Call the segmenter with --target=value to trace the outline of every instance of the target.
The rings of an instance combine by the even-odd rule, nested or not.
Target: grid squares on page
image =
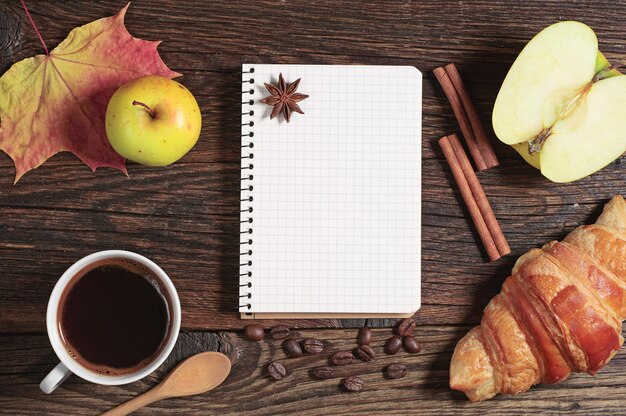
[[[408,313],[417,310],[420,304],[421,162],[421,74],[413,67],[280,65],[245,65],[244,70],[254,67],[254,116],[250,117],[254,124],[253,237],[251,267],[253,285],[250,312],[299,313]],[[300,104],[305,114],[293,114],[289,124],[280,118],[269,120],[271,108],[257,101],[267,95],[263,82],[276,83],[280,72],[288,83],[302,77],[298,91],[310,96]],[[241,167],[249,165],[246,159]]]

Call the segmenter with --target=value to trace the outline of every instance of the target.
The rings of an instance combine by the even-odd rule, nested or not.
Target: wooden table
[[[452,1],[291,2],[267,1],[229,2],[138,0],[131,5],[126,21],[129,31],[139,38],[164,40],[159,49],[167,65],[184,74],[182,81],[196,96],[203,112],[203,131],[198,145],[180,162],[162,169],[129,164],[130,178],[108,168],[93,173],[70,154],[59,154],[12,186],[14,171],[10,158],[0,156],[0,414],[97,414],[154,386],[178,361],[198,351],[217,350],[229,354],[234,370],[225,384],[210,394],[158,403],[138,414],[358,414],[565,413],[619,412],[626,398],[626,355],[620,354],[595,378],[580,374],[557,386],[533,388],[532,392],[473,405],[448,388],[448,365],[455,343],[472,326],[479,322],[482,310],[501,285],[518,255],[551,239],[561,238],[577,225],[595,220],[603,203],[616,193],[625,192],[623,168],[619,162],[572,185],[551,184],[506,146],[495,143],[501,167],[478,174],[514,253],[494,263],[487,263],[435,139],[459,129],[450,108],[432,73],[432,68],[455,61],[487,127],[498,88],[519,50],[537,31],[558,20],[579,19],[594,27],[599,36],[601,49],[612,62],[623,62],[626,55],[626,5],[615,1],[552,2],[484,1],[474,2]],[[353,370],[363,374],[369,390],[354,395],[339,389],[339,379],[316,381],[309,376],[310,369],[325,362],[325,355],[287,361],[292,375],[283,382],[273,382],[263,375],[266,363],[285,357],[276,342],[252,343],[241,338],[242,323],[236,314],[238,261],[239,69],[243,62],[414,65],[423,71],[423,306],[416,316],[424,352],[413,356],[381,356],[371,365],[358,363]],[[183,330],[173,354],[159,371],[140,382],[118,387],[95,386],[73,376],[50,396],[39,392],[38,383],[58,361],[45,334],[45,312],[48,296],[61,273],[78,258],[95,251],[112,248],[133,250],[152,258],[169,273],[178,288],[183,308]],[[124,1],[45,2],[28,1],[33,16],[49,46],[58,45],[72,28],[118,12]],[[16,61],[42,51],[17,1],[9,0],[0,5],[0,74]],[[327,341],[333,350],[351,348],[362,320],[288,321],[298,336],[313,336]],[[393,381],[382,378],[381,369],[394,361],[408,364],[410,372],[406,378]],[[369,324],[376,327],[374,344],[379,350],[390,333],[391,321],[371,320]]]

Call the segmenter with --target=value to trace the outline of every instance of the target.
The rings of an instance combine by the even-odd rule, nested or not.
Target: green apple
[[[114,150],[126,159],[149,166],[166,166],[176,161],[186,154],[196,143],[201,129],[201,113],[194,96],[184,86],[173,80],[159,76],[144,76],[128,82],[120,87],[112,96],[107,107],[105,122],[107,136]]]
[[[511,147],[519,153],[524,159],[528,163],[535,168],[541,171],[540,163],[539,152],[530,153],[529,150],[528,142],[524,142],[511,145]],[[605,57],[601,52],[598,52],[595,69],[596,73],[603,73],[603,78],[608,78],[613,76],[622,75],[617,69],[613,68]]]
[[[495,133],[501,141],[512,146],[532,165],[540,169],[543,175],[554,182],[570,182],[586,176],[602,168],[626,151],[626,76],[612,69],[603,55],[599,53],[596,35],[591,28],[579,22],[567,21],[549,26],[532,39],[522,51],[507,75],[495,102],[492,119]]]

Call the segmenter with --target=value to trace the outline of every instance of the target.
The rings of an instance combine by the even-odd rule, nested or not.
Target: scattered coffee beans
[[[364,382],[360,377],[356,376],[350,376],[345,379],[343,383],[344,387],[349,391],[354,392],[362,391],[363,390],[365,386]]]
[[[272,328],[271,327],[270,334],[272,338],[272,339],[277,340],[284,339],[288,337],[290,332],[288,327],[287,327],[283,325],[279,325]]]
[[[367,327],[363,327],[358,331],[357,340],[357,344],[360,345],[370,345],[372,337],[372,333],[371,329]]]
[[[259,341],[263,339],[264,337],[264,330],[262,326],[255,324],[250,324],[252,325],[247,325],[244,329],[245,335],[249,340],[254,341]]]
[[[341,351],[334,354],[331,358],[331,363],[337,366],[346,365],[354,363],[355,359],[354,355],[350,352],[345,351]]]
[[[401,321],[400,321],[396,329],[398,331],[396,331],[399,336],[406,336],[411,335],[414,331],[416,327],[416,323],[414,319],[408,318]]]
[[[394,355],[398,353],[402,347],[402,337],[400,336],[393,336],[387,340],[385,347],[386,353]]]
[[[268,367],[268,372],[270,376],[276,380],[280,380],[284,378],[287,374],[287,372],[284,366],[279,362],[272,362]]]
[[[388,366],[386,370],[387,376],[392,379],[395,379],[402,378],[407,375],[407,371],[408,371],[406,366],[401,364],[393,364],[389,366]]]
[[[306,352],[310,354],[318,354],[322,352],[324,348],[323,342],[319,340],[310,338],[306,339],[301,342],[302,349]]]
[[[405,350],[410,353],[416,353],[420,352],[421,348],[421,346],[419,342],[415,337],[411,336],[405,336],[403,340],[403,345]]]
[[[278,340],[286,339],[283,343],[283,349],[288,357],[294,358],[303,356],[305,352],[309,354],[318,354],[324,351],[324,344],[320,339],[308,338],[298,342],[292,338],[288,338],[290,334],[289,328],[283,325],[278,325],[270,329],[271,339]],[[422,349],[418,340],[412,335],[417,327],[414,319],[408,318],[399,322],[395,329],[397,334],[388,339],[384,349],[389,354],[395,355],[403,348],[410,353],[417,353]],[[355,363],[357,356],[360,360],[368,362],[375,359],[376,353],[370,346],[372,339],[372,332],[370,328],[364,327],[359,329],[357,336],[358,347],[354,353],[347,351],[340,351],[331,356],[330,362],[335,366],[342,366]],[[358,376],[349,376],[343,380],[343,386],[347,391],[356,392],[365,390],[365,384],[362,378]],[[404,364],[391,364],[385,370],[386,378],[397,379],[405,377],[409,371]],[[261,341],[264,337],[264,328],[256,323],[244,327],[245,336],[252,341]],[[267,367],[267,372],[274,380],[281,380],[287,376],[287,369],[279,362],[273,362]],[[335,368],[331,366],[321,366],[312,370],[311,374],[317,379],[327,379],[335,377]]]
[[[366,361],[370,361],[374,359],[376,355],[375,352],[370,346],[366,345],[362,345],[356,350],[356,354],[361,360]]]
[[[283,343],[283,348],[285,352],[288,356],[292,358],[296,358],[302,356],[303,352],[301,347],[299,343],[294,340],[290,338]]]
[[[319,379],[327,379],[332,378],[334,374],[334,370],[333,367],[327,366],[322,366],[314,369],[313,372],[314,377],[315,377]]]

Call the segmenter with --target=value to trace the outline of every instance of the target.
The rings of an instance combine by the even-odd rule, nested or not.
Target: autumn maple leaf
[[[110,145],[106,136],[104,121],[108,101],[117,88],[129,80],[146,75],[159,75],[171,78],[181,75],[167,68],[157,52],[158,41],[148,41],[135,38],[129,34],[124,24],[124,17],[129,5],[114,16],[97,20],[72,30],[66,39],[48,54],[28,58],[13,65],[0,79],[0,148],[13,159],[16,169],[15,183],[25,173],[39,166],[54,154],[64,151],[72,152],[94,171],[99,167],[112,167],[127,173],[124,158],[116,153]]]

